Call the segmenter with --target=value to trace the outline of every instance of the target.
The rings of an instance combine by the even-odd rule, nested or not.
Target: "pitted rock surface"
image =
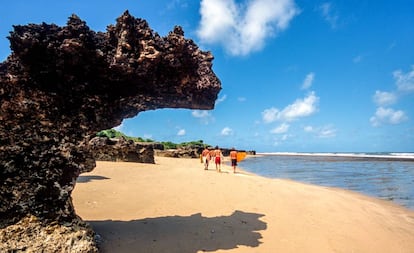
[[[94,137],[96,138],[91,139],[89,143],[90,146],[95,159],[99,161],[111,161],[115,162],[119,161],[126,162],[149,163],[155,164],[154,155],[154,146],[163,146],[160,144],[158,145],[154,143],[145,143],[135,142],[132,140],[127,140],[123,138]]]
[[[56,221],[60,224],[76,221],[77,217],[72,204],[71,193],[80,172],[91,171],[95,166],[95,160],[90,149],[89,140],[96,132],[119,125],[124,118],[133,117],[142,111],[168,107],[175,108],[212,109],[221,87],[220,81],[212,71],[213,56],[208,52],[201,51],[193,41],[185,38],[181,28],[177,27],[164,38],[152,31],[145,20],[134,18],[126,11],[114,25],[109,25],[106,32],[94,32],[75,15],[69,18],[67,25],[62,27],[52,24],[34,24],[15,26],[9,37],[12,53],[0,66],[0,229],[17,223],[21,220],[33,216],[45,223]]]

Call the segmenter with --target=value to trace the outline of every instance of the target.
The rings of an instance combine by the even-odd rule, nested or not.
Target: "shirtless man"
[[[209,155],[210,153],[210,160],[215,159],[215,151],[212,147],[208,150],[210,151]]]
[[[221,172],[221,161],[222,153],[218,146],[216,146],[214,151],[215,157],[216,171]]]
[[[204,169],[207,170],[208,170],[209,163],[210,157],[210,152],[207,148],[206,146],[205,148],[202,152],[202,157],[204,165]]]
[[[233,147],[230,153],[231,165],[233,168],[233,172],[236,173],[237,159],[237,152],[234,147]]]

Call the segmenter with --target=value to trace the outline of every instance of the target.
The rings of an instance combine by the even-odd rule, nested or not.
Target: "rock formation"
[[[75,227],[79,220],[75,213],[71,198],[71,193],[80,172],[92,170],[96,165],[89,146],[89,140],[96,132],[119,125],[124,118],[133,117],[142,111],[168,107],[179,108],[212,109],[222,85],[212,70],[212,54],[199,49],[192,40],[186,39],[181,28],[177,27],[164,38],[152,31],[145,20],[134,18],[126,11],[114,25],[109,25],[106,32],[94,32],[75,15],[69,18],[66,26],[62,27],[52,24],[33,24],[15,26],[9,37],[12,53],[0,66],[0,230],[0,252],[16,252],[12,241],[21,242],[25,226],[11,231],[21,231],[15,236],[10,236],[10,228],[28,220],[49,228],[56,226]],[[54,244],[65,243],[65,239],[49,240]]]
[[[96,137],[90,140],[89,144],[93,154],[94,158],[99,161],[120,161],[127,162],[150,163],[155,163],[154,158],[154,146],[158,147],[162,146],[161,144],[149,143],[142,143],[136,142],[122,138]]]
[[[176,149],[156,150],[155,149],[155,154],[158,156],[164,157],[183,158],[199,158],[205,146],[201,145],[185,145],[187,146],[177,147]]]

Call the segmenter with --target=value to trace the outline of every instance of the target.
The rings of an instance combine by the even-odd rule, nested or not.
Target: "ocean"
[[[248,172],[266,177],[288,179],[317,185],[341,188],[354,191],[382,199],[392,201],[407,208],[414,209],[414,153],[263,153],[258,155],[249,157],[239,163],[239,167]]]

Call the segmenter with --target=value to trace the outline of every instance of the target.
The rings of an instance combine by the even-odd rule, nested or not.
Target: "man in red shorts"
[[[221,172],[221,161],[222,153],[218,146],[216,146],[214,152],[215,157],[216,171]]]

